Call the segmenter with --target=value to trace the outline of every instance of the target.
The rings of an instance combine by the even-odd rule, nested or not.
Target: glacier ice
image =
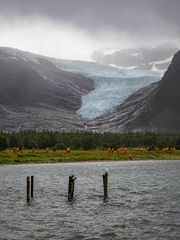
[[[70,71],[79,72],[93,79],[95,82],[94,90],[90,92],[82,97],[82,103],[81,107],[77,112],[82,118],[93,119],[101,116],[109,112],[113,112],[116,107],[122,103],[125,99],[136,91],[143,87],[147,86],[152,83],[160,80],[161,76],[160,72],[155,72],[147,70],[131,69],[115,67],[111,66],[107,66],[92,62],[78,61],[61,60],[52,62],[59,68]]]
[[[152,76],[144,75],[146,76],[123,77],[119,78],[101,77],[96,77],[94,78],[96,82],[95,87],[95,89],[86,95],[82,97],[82,105],[80,109],[78,110],[78,114],[82,116],[84,118],[91,119],[99,117],[109,112],[113,112],[115,108],[119,105],[129,96],[133,93],[141,88],[150,84],[153,82],[157,81],[160,79],[158,75],[154,76],[150,75]]]

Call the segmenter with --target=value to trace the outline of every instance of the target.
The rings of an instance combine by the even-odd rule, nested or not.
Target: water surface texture
[[[107,240],[116,239],[150,239],[154,240],[159,239],[165,240],[168,239],[180,239],[180,161],[131,161],[125,162],[74,163],[64,164],[28,165],[0,166],[0,239],[6,240],[53,239],[64,239],[73,240],[84,239],[88,240],[109,239]],[[26,202],[26,176],[34,175],[35,181],[34,198],[29,205]],[[68,175],[74,174],[77,178],[75,188],[75,193],[76,197],[74,202],[67,202]],[[103,202],[102,176],[106,167],[109,171],[109,202]]]

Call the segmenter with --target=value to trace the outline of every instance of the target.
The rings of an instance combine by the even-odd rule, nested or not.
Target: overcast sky
[[[179,45],[180,35],[180,0],[0,0],[0,46],[4,46],[15,47],[20,49],[42,54],[54,57],[70,59],[90,59],[91,54],[94,50],[103,49],[118,49],[150,45],[157,45],[164,42],[172,42]]]

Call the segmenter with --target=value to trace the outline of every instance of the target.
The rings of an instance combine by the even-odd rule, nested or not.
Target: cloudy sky
[[[0,46],[4,46],[15,47],[20,49],[42,54],[54,57],[70,59],[82,59],[86,60],[90,59],[91,53],[95,50],[104,49],[108,50],[151,45],[157,45],[164,42],[171,42],[179,45],[180,33],[180,19],[179,15],[180,9],[180,0],[87,0],[0,0]]]

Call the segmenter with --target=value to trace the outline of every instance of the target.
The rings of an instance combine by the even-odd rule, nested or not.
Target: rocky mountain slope
[[[82,128],[80,118],[75,112],[80,108],[82,95],[86,94],[93,89],[94,83],[92,80],[80,74],[71,72],[64,71],[58,68],[54,64],[44,57],[39,56],[35,58],[32,54],[26,53],[16,50],[5,48],[1,48],[0,51],[0,129],[9,131],[13,131],[27,129],[36,129],[40,130],[44,129],[59,130],[77,129]]]
[[[169,132],[180,132],[180,51],[175,54],[175,55],[170,66],[162,79],[159,83],[151,98],[144,107],[144,111],[142,111],[139,115],[128,127],[130,129],[134,129],[138,130],[139,129],[147,131],[148,130],[154,131]]]

